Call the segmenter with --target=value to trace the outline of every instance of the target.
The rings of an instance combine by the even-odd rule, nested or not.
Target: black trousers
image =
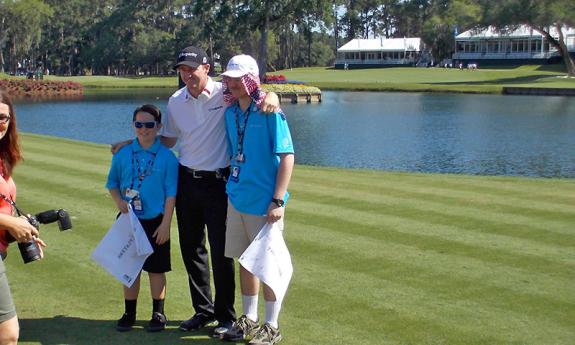
[[[227,195],[225,191],[226,182],[221,178],[212,177],[194,178],[187,168],[180,166],[179,171],[177,200],[176,207],[181,253],[188,275],[190,292],[195,312],[214,317],[221,322],[235,320],[236,316],[234,308],[235,288],[233,259],[224,256],[227,209]],[[210,283],[210,270],[206,245],[206,228],[209,244],[215,290],[215,299],[212,299]]]

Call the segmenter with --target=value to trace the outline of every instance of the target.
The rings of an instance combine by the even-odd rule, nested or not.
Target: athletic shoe
[[[266,323],[261,327],[258,330],[251,341],[250,340],[249,345],[271,345],[279,343],[282,339],[282,336],[279,330],[270,325],[271,324]]]
[[[218,322],[218,323],[214,329],[212,335],[215,338],[221,338],[224,333],[225,333],[233,327],[233,322],[234,321],[231,320],[223,322]]]
[[[233,342],[241,341],[254,336],[259,327],[258,323],[249,319],[246,315],[242,315],[238,320],[234,322],[231,328],[226,332],[222,334],[222,339],[228,341],[235,341]]]
[[[178,328],[182,331],[193,331],[198,330],[205,327],[209,324],[214,322],[215,320],[213,317],[207,316],[203,314],[197,313],[193,316],[193,317],[187,320],[182,322]]]
[[[116,330],[122,332],[130,331],[134,325],[135,323],[135,315],[130,316],[126,313],[124,313],[121,318],[117,321]]]
[[[164,314],[157,312],[153,312],[151,320],[149,322],[147,329],[148,332],[158,332],[164,330],[166,326],[167,322],[167,320]]]

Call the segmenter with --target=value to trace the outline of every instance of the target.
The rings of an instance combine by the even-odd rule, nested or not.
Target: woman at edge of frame
[[[19,325],[17,315],[8,284],[4,263],[7,253],[9,235],[18,242],[26,242],[33,239],[39,244],[41,248],[45,246],[44,242],[37,237],[40,233],[23,217],[17,217],[13,216],[12,204],[0,197],[0,345],[8,345],[17,344],[19,333]],[[14,202],[16,198],[16,186],[12,178],[13,167],[22,159],[20,148],[13,104],[6,91],[0,89],[0,193]]]

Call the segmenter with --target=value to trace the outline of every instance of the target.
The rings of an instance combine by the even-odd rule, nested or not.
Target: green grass
[[[285,345],[304,344],[419,344],[572,344],[575,337],[575,181],[570,179],[540,179],[399,173],[296,166],[290,189],[292,196],[287,208],[285,236],[292,255],[295,271],[280,318]],[[172,272],[168,274],[168,294],[166,310],[170,323],[167,332],[152,335],[138,329],[123,335],[114,331],[114,322],[122,313],[123,304],[120,285],[90,259],[90,254],[114,219],[115,209],[104,187],[110,156],[107,146],[27,134],[22,136],[25,161],[14,173],[18,188],[18,204],[30,213],[61,207],[68,209],[73,216],[74,230],[60,233],[54,224],[41,226],[42,236],[49,245],[42,261],[23,266],[16,248],[12,248],[7,262],[8,274],[21,322],[21,344],[222,344],[205,333],[182,333],[176,329],[179,322],[192,314],[186,279],[179,252],[176,227],[172,228]],[[145,325],[151,310],[146,277],[143,282],[139,307],[139,326]]]
[[[415,68],[409,67],[339,70],[323,67],[298,68],[291,70],[282,70],[271,74],[284,74],[288,79],[304,81],[323,90],[355,90],[388,91],[441,92],[490,93],[501,93],[504,86],[521,87],[554,88],[575,88],[575,78],[566,78],[563,66],[559,65],[540,66],[535,64],[517,67],[481,68],[474,71],[466,70],[435,68]],[[167,88],[174,89],[177,84],[176,76],[166,77],[122,77],[100,76],[64,77],[47,76],[47,80],[72,80],[83,84],[89,94],[101,89],[138,88]],[[6,78],[0,74],[0,78]]]
[[[69,77],[49,76],[45,76],[45,79],[49,80],[64,81],[73,81],[81,83],[86,89],[97,88],[173,88],[178,85],[178,81],[175,76],[165,77],[125,77],[103,76],[81,76]]]
[[[487,68],[481,68],[475,71],[467,70],[435,68],[418,68],[406,67],[340,70],[322,67],[302,68],[279,71],[273,74],[283,74],[289,79],[305,81],[322,89],[343,90],[403,91],[460,92],[500,93],[504,86],[526,87],[575,88],[575,78],[568,79],[564,77],[565,73],[561,70],[561,66],[520,66],[522,67],[493,69]]]

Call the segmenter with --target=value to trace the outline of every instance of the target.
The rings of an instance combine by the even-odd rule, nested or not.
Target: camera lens
[[[21,243],[17,243],[24,263],[27,263],[35,261],[41,259],[41,251],[39,246],[36,242],[35,240],[29,240],[31,241]]]
[[[58,216],[58,224],[61,231],[68,230],[72,228],[72,225],[71,220],[67,211],[63,209],[59,209],[57,212]]]

